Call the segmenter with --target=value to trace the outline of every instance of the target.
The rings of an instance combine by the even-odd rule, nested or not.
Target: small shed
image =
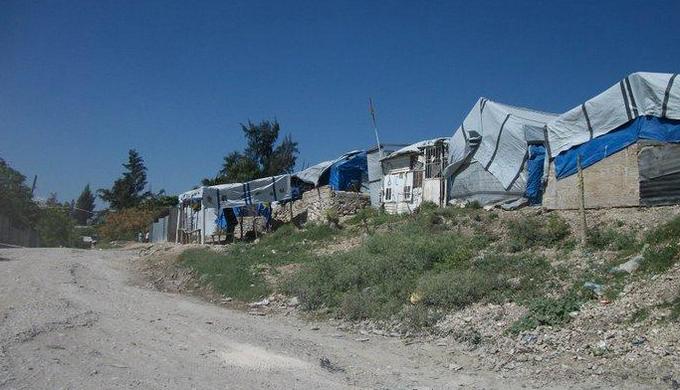
[[[446,180],[443,174],[443,169],[447,166],[448,144],[448,138],[441,137],[429,140],[421,141],[398,150],[381,159],[383,175],[382,186],[382,201],[386,212],[394,214],[413,212],[424,201],[430,201],[443,206],[446,201]]]

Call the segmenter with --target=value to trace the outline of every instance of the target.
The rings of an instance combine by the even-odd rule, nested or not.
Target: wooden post
[[[581,244],[585,247],[587,240],[587,225],[585,207],[585,198],[584,181],[583,172],[581,164],[581,158],[580,153],[577,157],[578,180],[579,184],[579,193],[580,197],[579,208],[581,220]]]
[[[239,215],[239,219],[240,233],[240,239],[243,240],[243,236],[244,232],[243,227],[243,216],[241,215]],[[241,214],[240,212],[239,214]]]
[[[257,239],[257,223],[258,217],[256,216],[254,217],[253,218],[253,228],[255,239]]]

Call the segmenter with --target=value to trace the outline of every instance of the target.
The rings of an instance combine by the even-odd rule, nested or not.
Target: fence
[[[37,247],[39,243],[37,232],[34,229],[15,226],[9,218],[2,215],[0,215],[0,247],[5,246]]]
[[[175,242],[177,223],[177,217],[178,209],[174,207],[169,209],[169,214],[153,222],[150,228],[150,242]]]

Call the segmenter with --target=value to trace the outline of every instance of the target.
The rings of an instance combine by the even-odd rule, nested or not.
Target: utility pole
[[[384,157],[383,156],[383,151],[382,146],[380,142],[378,131],[377,122],[376,124],[375,109],[372,100],[373,99],[369,97],[369,111],[371,116],[375,134],[377,144],[379,152],[380,158]]]

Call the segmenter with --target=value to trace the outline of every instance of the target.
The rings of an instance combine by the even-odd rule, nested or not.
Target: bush
[[[649,248],[645,250],[643,254],[644,258],[640,265],[640,270],[645,272],[658,274],[666,271],[672,267],[678,260],[679,248],[678,244],[674,243],[666,245],[658,246],[654,248]]]
[[[488,275],[484,273],[470,269],[462,271],[450,271],[439,273],[432,273],[424,276],[419,280],[417,290],[423,294],[423,303],[427,305],[432,305],[452,309],[459,309],[488,297],[496,290],[501,290],[507,287],[507,281],[503,279],[500,275]]]
[[[138,232],[144,232],[148,231],[149,227],[153,222],[158,213],[157,210],[138,208],[129,208],[118,211],[110,212],[106,215],[103,223],[97,227],[101,239],[110,241],[117,240],[136,240]]]
[[[529,313],[524,317],[514,323],[510,328],[510,332],[516,334],[524,331],[533,329],[540,325],[557,326],[568,322],[570,319],[569,313],[580,310],[582,304],[582,300],[576,292],[570,292],[564,296],[556,299],[550,298],[538,298],[529,304]]]
[[[634,234],[627,232],[622,232],[612,228],[608,228],[604,229],[599,227],[595,227],[588,230],[587,241],[587,245],[592,248],[598,250],[609,249],[617,251],[633,251],[639,249],[640,245]]]
[[[556,214],[550,214],[544,223],[539,217],[529,216],[524,218],[512,220],[507,223],[510,239],[511,251],[519,251],[526,248],[533,248],[541,246],[546,247],[553,247],[569,236],[571,234],[571,230],[567,222],[562,218]]]
[[[652,244],[659,244],[672,241],[677,241],[680,237],[680,216],[674,218],[668,222],[654,229],[648,233],[645,237],[645,242]]]
[[[74,220],[70,217],[68,209],[58,206],[39,209],[36,229],[40,238],[40,245],[46,247],[65,247],[74,246],[77,242],[79,238],[74,231],[75,224]]]

